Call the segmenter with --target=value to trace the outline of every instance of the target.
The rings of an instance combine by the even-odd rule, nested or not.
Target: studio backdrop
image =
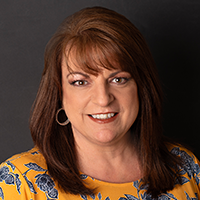
[[[124,15],[135,24],[138,29],[142,32],[149,46],[155,60],[159,73],[164,93],[163,131],[166,136],[170,136],[190,146],[198,158],[200,158],[199,136],[200,132],[200,45],[200,0],[83,0],[6,0],[1,0],[0,3],[0,162],[14,154],[30,149],[33,145],[29,129],[29,116],[31,108],[37,92],[43,68],[43,58],[45,46],[63,19],[75,12],[85,7],[98,6],[103,6],[116,11]]]

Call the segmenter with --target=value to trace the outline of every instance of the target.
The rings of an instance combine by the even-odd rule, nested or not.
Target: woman
[[[45,53],[45,65],[39,90],[34,104],[30,122],[30,129],[36,147],[29,151],[13,157],[2,164],[0,174],[0,197],[5,200],[16,199],[74,199],[155,199],[196,199],[200,198],[199,185],[199,169],[198,160],[189,151],[168,140],[162,135],[161,116],[162,94],[154,62],[147,46],[141,34],[133,24],[123,16],[113,11],[99,7],[84,9],[67,18],[60,26],[55,34],[47,45]]]

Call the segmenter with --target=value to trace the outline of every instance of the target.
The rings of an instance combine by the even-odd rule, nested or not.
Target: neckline
[[[126,182],[118,183],[105,181],[98,179],[92,177],[81,172],[80,171],[80,175],[81,179],[86,181],[87,182],[91,182],[93,181],[99,185],[103,185],[122,186],[133,185],[134,183],[136,184],[140,184],[140,183],[142,179],[139,179],[135,181]]]

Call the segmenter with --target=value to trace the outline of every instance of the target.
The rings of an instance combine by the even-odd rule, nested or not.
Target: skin
[[[139,101],[138,97],[137,86],[134,80],[128,72],[121,71],[120,69],[108,70],[99,66],[101,68],[101,72],[96,76],[87,73],[78,68],[72,53],[71,54],[68,63],[73,72],[69,72],[64,56],[62,62],[62,76],[63,98],[63,107],[71,123],[78,155],[78,161],[80,170],[86,174],[98,179],[111,182],[123,182],[134,181],[141,177],[137,155],[131,142],[131,134],[129,130],[137,117],[139,109]],[[97,118],[99,114],[104,114],[106,118],[101,120]],[[134,172],[130,175],[129,171]]]

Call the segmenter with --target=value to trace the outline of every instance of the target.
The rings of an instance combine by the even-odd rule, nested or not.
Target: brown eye
[[[122,84],[126,83],[128,79],[126,78],[121,77],[117,77],[115,78],[111,81],[117,84]]]
[[[88,82],[83,80],[76,80],[78,81],[74,81],[73,84],[73,85],[78,86],[82,86],[87,85]]]
[[[83,85],[85,83],[82,81],[78,81],[78,85]]]
[[[121,78],[116,78],[116,82],[119,83],[123,82],[123,79]]]

